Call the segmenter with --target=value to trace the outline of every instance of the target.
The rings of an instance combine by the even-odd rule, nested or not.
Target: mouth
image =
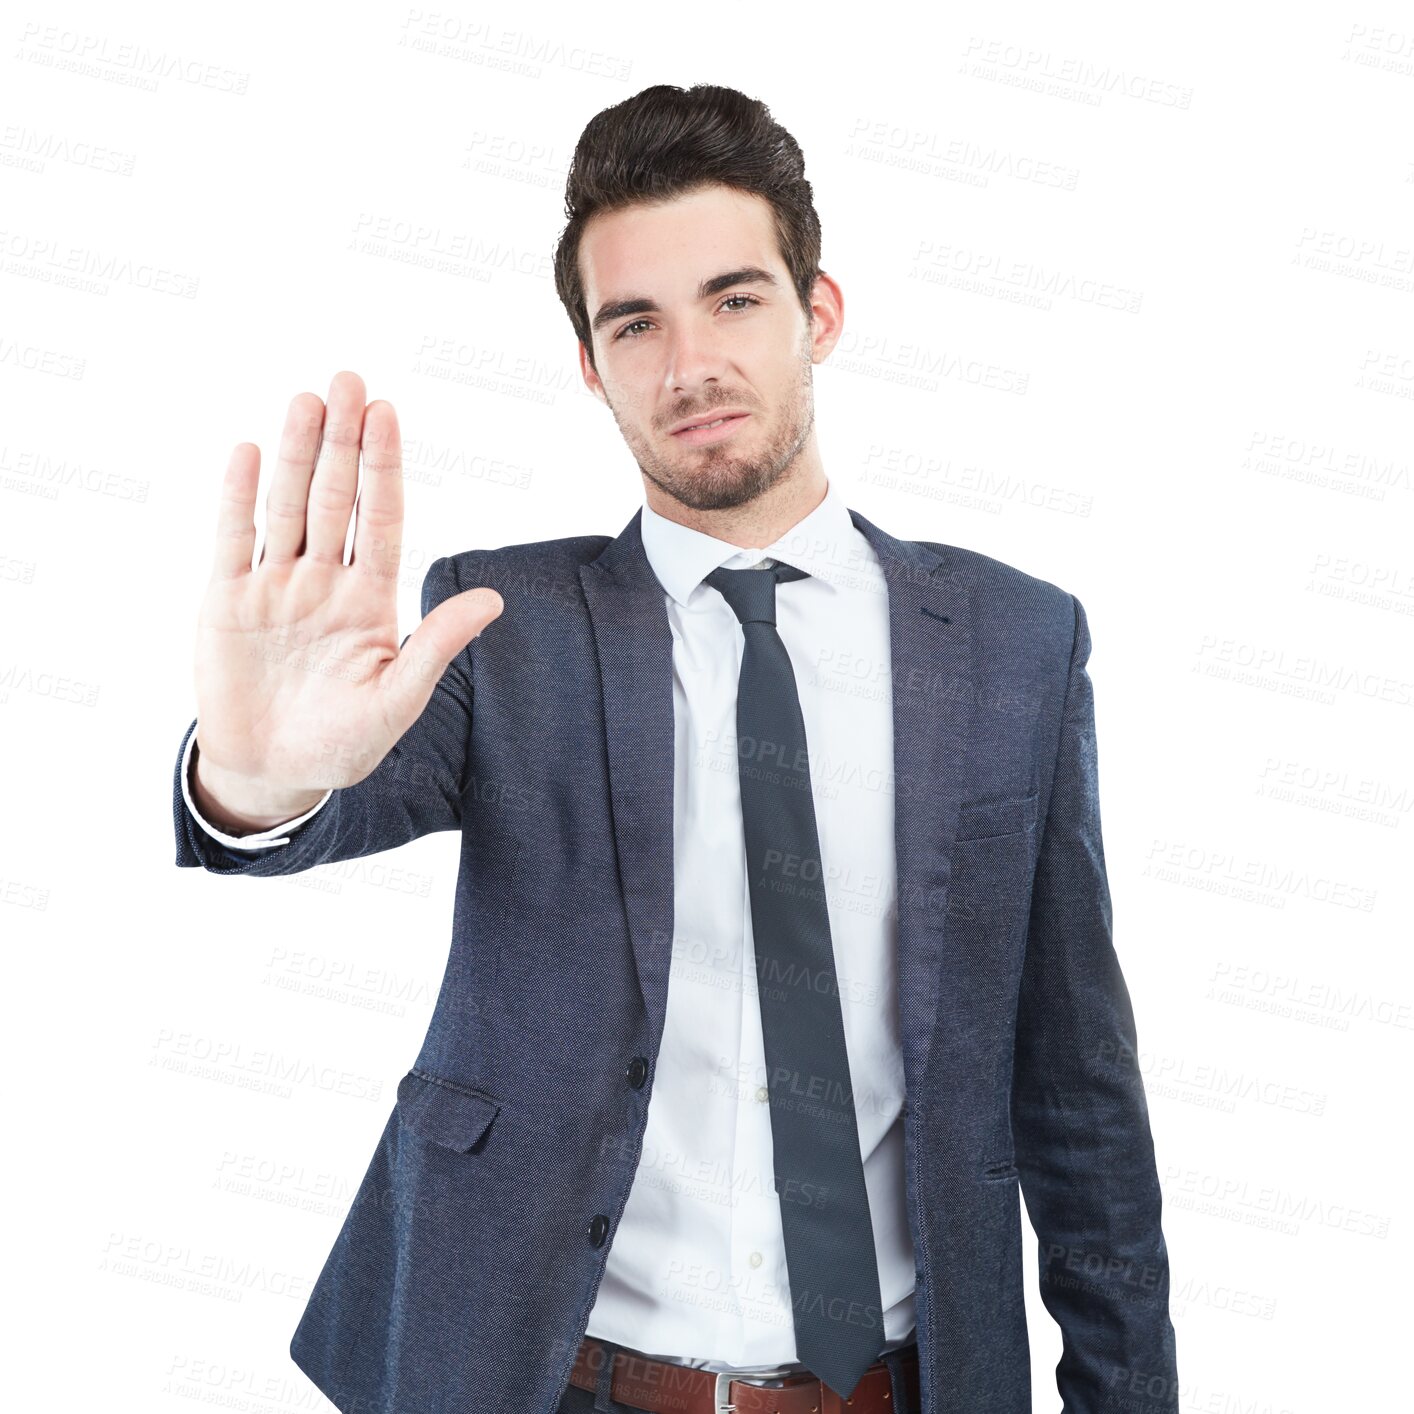
[[[739,425],[748,419],[749,413],[725,415],[674,431],[671,435],[677,440],[692,445],[698,445],[716,442],[734,434]]]

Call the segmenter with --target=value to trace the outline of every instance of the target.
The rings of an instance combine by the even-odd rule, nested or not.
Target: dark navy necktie
[[[742,623],[744,643],[737,698],[738,760],[757,979],[769,1089],[775,1170],[799,1359],[842,1398],[849,1398],[866,1369],[880,1357],[884,1336],[876,1252],[864,1175],[821,862],[804,724],[791,660],[776,627],[776,584],[806,577],[806,571],[778,563],[772,568],[712,571],[703,581],[719,590]]]

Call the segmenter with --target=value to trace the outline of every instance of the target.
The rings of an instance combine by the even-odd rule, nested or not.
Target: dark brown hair
[[[596,114],[582,131],[569,168],[565,200],[566,225],[554,250],[555,288],[594,366],[594,348],[578,259],[582,235],[590,217],[643,202],[660,202],[708,185],[719,184],[764,197],[772,206],[779,249],[808,320],[811,316],[810,295],[819,270],[820,226],[799,145],[761,102],[731,88],[698,83],[687,90],[660,83]]]

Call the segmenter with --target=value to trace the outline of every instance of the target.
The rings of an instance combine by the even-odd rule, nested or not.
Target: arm
[[[1093,691],[1087,668],[1091,644],[1084,608],[1073,595],[1075,626],[1053,783],[1038,855],[1019,1004],[1012,1101],[1014,1149],[1026,1206],[1039,1240],[1041,1297],[1064,1337],[1056,1378],[1066,1414],[1096,1414],[1138,1398],[1152,1414],[1176,1414],[1178,1407],[1175,1337],[1168,1313],[1169,1267],[1161,1225],[1161,1196],[1137,1052],[1136,1029],[1129,996],[1113,946],[1111,911],[1101,833]]]
[[[277,848],[231,848],[203,825],[188,804],[183,767],[197,723],[193,720],[184,736],[174,776],[175,863],[180,867],[201,867],[218,874],[274,875],[295,873],[320,865],[389,850],[427,833],[461,828],[461,800],[471,726],[470,644],[450,662],[421,715],[368,776],[351,786],[333,791],[311,814],[266,833],[289,839]],[[434,606],[462,589],[451,557],[442,557],[431,565],[424,579],[421,602],[424,619]]]

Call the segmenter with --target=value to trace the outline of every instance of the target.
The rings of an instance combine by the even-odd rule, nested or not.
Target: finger
[[[358,485],[359,461],[366,392],[362,378],[353,372],[341,371],[333,376],[324,415],[322,439],[309,489],[304,555],[342,567]]]
[[[392,404],[380,399],[366,405],[362,444],[362,481],[357,500],[354,544],[350,564],[363,573],[377,578],[392,591],[396,592],[404,515],[404,498],[399,424]]]
[[[388,719],[395,724],[400,737],[420,716],[452,659],[500,614],[505,604],[497,591],[483,587],[456,594],[436,606],[403,644],[397,658],[390,666],[387,690],[389,695]]]
[[[229,579],[250,571],[256,538],[254,515],[259,476],[260,450],[254,443],[240,443],[233,449],[222,484],[217,521],[212,573],[214,578]]]
[[[290,402],[281,436],[276,467],[266,495],[265,537],[258,563],[285,564],[301,554],[305,539],[307,498],[324,415],[324,404],[315,394],[304,392],[295,396]]]

